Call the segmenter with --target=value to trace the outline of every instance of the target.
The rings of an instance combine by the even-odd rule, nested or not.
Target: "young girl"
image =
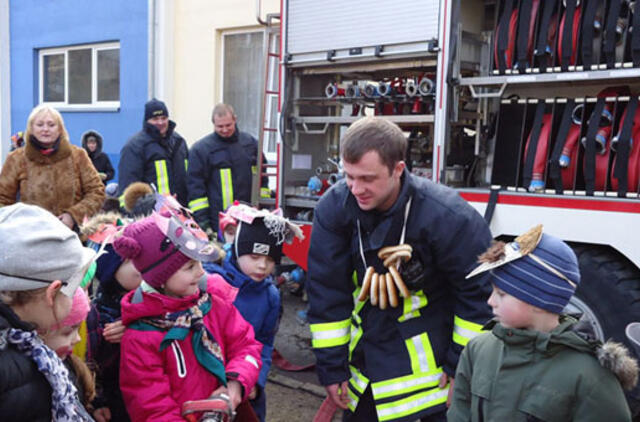
[[[0,237],[3,241],[3,249],[0,255],[0,374],[0,420],[41,421],[78,421],[91,420],[78,400],[76,389],[69,380],[67,370],[55,353],[43,343],[37,333],[44,333],[70,313],[72,298],[95,254],[93,250],[83,247],[77,236],[52,214],[39,207],[20,203],[0,209]]]
[[[125,296],[122,301],[122,321],[127,327],[121,345],[120,385],[128,412],[132,420],[182,421],[181,406],[185,401],[205,399],[215,393],[227,393],[234,408],[248,396],[255,384],[260,370],[260,343],[255,340],[253,330],[233,306],[230,300],[218,297],[216,284],[225,283],[219,276],[205,277],[200,261],[209,261],[217,259],[219,251],[196,234],[196,229],[183,225],[176,216],[165,217],[155,213],[145,219],[129,224],[114,242],[114,249],[125,259],[130,259],[141,274],[143,280],[139,288]]]
[[[62,361],[69,372],[70,379],[78,391],[78,396],[82,404],[87,410],[92,411],[91,403],[95,395],[95,384],[93,376],[90,370],[82,359],[73,354],[73,348],[81,340],[79,332],[80,325],[86,318],[90,308],[88,296],[82,288],[78,288],[74,295],[70,313],[60,324],[56,324],[42,336],[44,343],[57,354]]]

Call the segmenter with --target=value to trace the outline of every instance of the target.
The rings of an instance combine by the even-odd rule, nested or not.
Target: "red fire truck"
[[[393,2],[372,0],[282,0],[280,16],[270,17],[267,67],[279,72],[267,72],[263,112],[267,115],[271,97],[277,97],[278,127],[271,127],[265,118],[260,142],[277,135],[278,160],[270,174],[277,179],[275,203],[291,218],[303,223],[306,234],[310,234],[314,205],[325,190],[340,177],[339,142],[348,125],[364,115],[376,115],[395,122],[405,131],[410,142],[406,160],[409,169],[414,173],[454,187],[488,220],[494,237],[510,238],[541,222],[547,231],[563,238],[577,251],[583,280],[567,311],[581,313],[592,325],[599,338],[625,341],[625,326],[632,321],[640,321],[640,183],[640,107],[638,101],[640,78],[640,31],[632,31],[640,16],[634,16],[635,2],[623,0],[582,1],[578,0],[397,0]],[[286,248],[287,255],[306,270],[307,241]],[[630,401],[636,414],[640,408],[637,388]]]

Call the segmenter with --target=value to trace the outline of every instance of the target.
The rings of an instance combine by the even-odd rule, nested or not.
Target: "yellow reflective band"
[[[158,193],[161,194],[170,194],[168,175],[167,165],[166,164],[166,160],[158,160],[154,161],[157,181]]]
[[[255,175],[257,171],[257,167],[256,166],[252,166],[251,169],[253,175]]]
[[[202,198],[197,198],[193,200],[188,203],[188,206],[192,212],[195,212],[209,207],[209,202],[207,197],[200,197]]]
[[[362,328],[358,325],[359,326],[352,325],[351,328],[351,335],[348,350],[348,354],[349,362],[352,358],[352,354],[360,340],[362,336],[363,332]]]
[[[184,159],[185,172],[186,171],[188,171],[188,159]]]
[[[398,319],[399,322],[403,322],[416,317],[420,316],[419,310],[427,305],[428,301],[424,292],[422,291],[417,291],[408,298],[403,298],[403,313]]]
[[[448,393],[448,388],[442,389],[436,388],[410,396],[400,400],[388,403],[381,404],[376,406],[378,418],[380,422],[396,419],[417,413],[427,408],[435,406],[446,402]]]
[[[379,382],[372,383],[372,389],[373,395],[376,400],[389,397],[397,396],[428,388],[432,388],[438,384],[443,372],[441,367],[430,373],[418,373]]]
[[[412,370],[413,373],[427,373],[436,369],[434,354],[427,334],[423,333],[405,340],[405,342],[410,358]]]
[[[271,193],[270,189],[266,187],[262,187],[260,190],[260,194],[262,198],[269,198],[271,197]]]
[[[328,323],[310,324],[310,328],[312,339],[312,348],[318,348],[333,347],[348,344],[350,339],[350,334],[349,330],[350,326],[350,319],[347,320]]]
[[[348,407],[351,412],[355,412],[359,399],[359,397],[350,389],[348,389],[348,394],[350,401],[349,399]]]
[[[357,391],[361,394],[363,394],[369,383],[369,379],[365,376],[353,366],[349,366],[351,377],[349,381],[350,385]]]
[[[119,204],[121,208],[125,208],[125,203],[124,194],[122,194],[119,198]]]
[[[453,341],[465,347],[469,341],[476,336],[482,333],[482,325],[469,321],[465,320],[461,318],[456,315],[454,318]]]
[[[222,196],[222,211],[226,210],[233,202],[233,191],[231,170],[232,169],[227,168],[223,169],[220,169],[221,188]]]

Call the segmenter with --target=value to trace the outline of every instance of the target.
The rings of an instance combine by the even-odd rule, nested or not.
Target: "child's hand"
[[[256,386],[254,386],[251,391],[248,398],[252,400],[254,400],[257,396],[257,390]]]
[[[240,382],[233,380],[229,380],[226,387],[222,386],[215,390],[211,395],[222,394],[228,394],[233,409],[235,410],[242,400],[242,388]]]
[[[93,412],[93,416],[96,422],[109,422],[111,419],[111,413],[109,408],[107,407],[104,407],[97,409]]]
[[[125,330],[125,326],[123,325],[121,319],[112,323],[105,324],[103,332],[103,336],[108,342],[113,343],[120,343],[123,336]]]

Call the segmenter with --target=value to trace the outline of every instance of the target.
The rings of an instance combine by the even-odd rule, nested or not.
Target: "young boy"
[[[299,227],[280,216],[264,211],[258,211],[245,205],[233,205],[225,214],[225,218],[236,219],[237,227],[234,242],[221,265],[213,264],[203,264],[206,271],[222,275],[227,282],[238,289],[234,304],[244,318],[253,326],[256,338],[263,346],[261,354],[262,366],[257,384],[250,396],[250,402],[259,419],[264,422],[266,414],[266,398],[264,389],[271,364],[274,339],[278,326],[281,310],[280,294],[274,283],[273,274],[275,265],[280,263],[283,241],[291,241],[294,236],[302,237]]]
[[[489,270],[494,288],[488,301],[496,318],[484,327],[492,331],[473,338],[463,351],[457,368],[452,402],[447,414],[448,421],[629,421],[631,417],[622,388],[632,389],[637,380],[638,366],[622,345],[613,343],[601,344],[576,326],[577,320],[561,313],[581,280],[576,256],[568,245],[558,238],[542,233],[542,226],[538,226],[507,244],[497,242],[479,258],[481,265],[469,274],[468,278]]]

